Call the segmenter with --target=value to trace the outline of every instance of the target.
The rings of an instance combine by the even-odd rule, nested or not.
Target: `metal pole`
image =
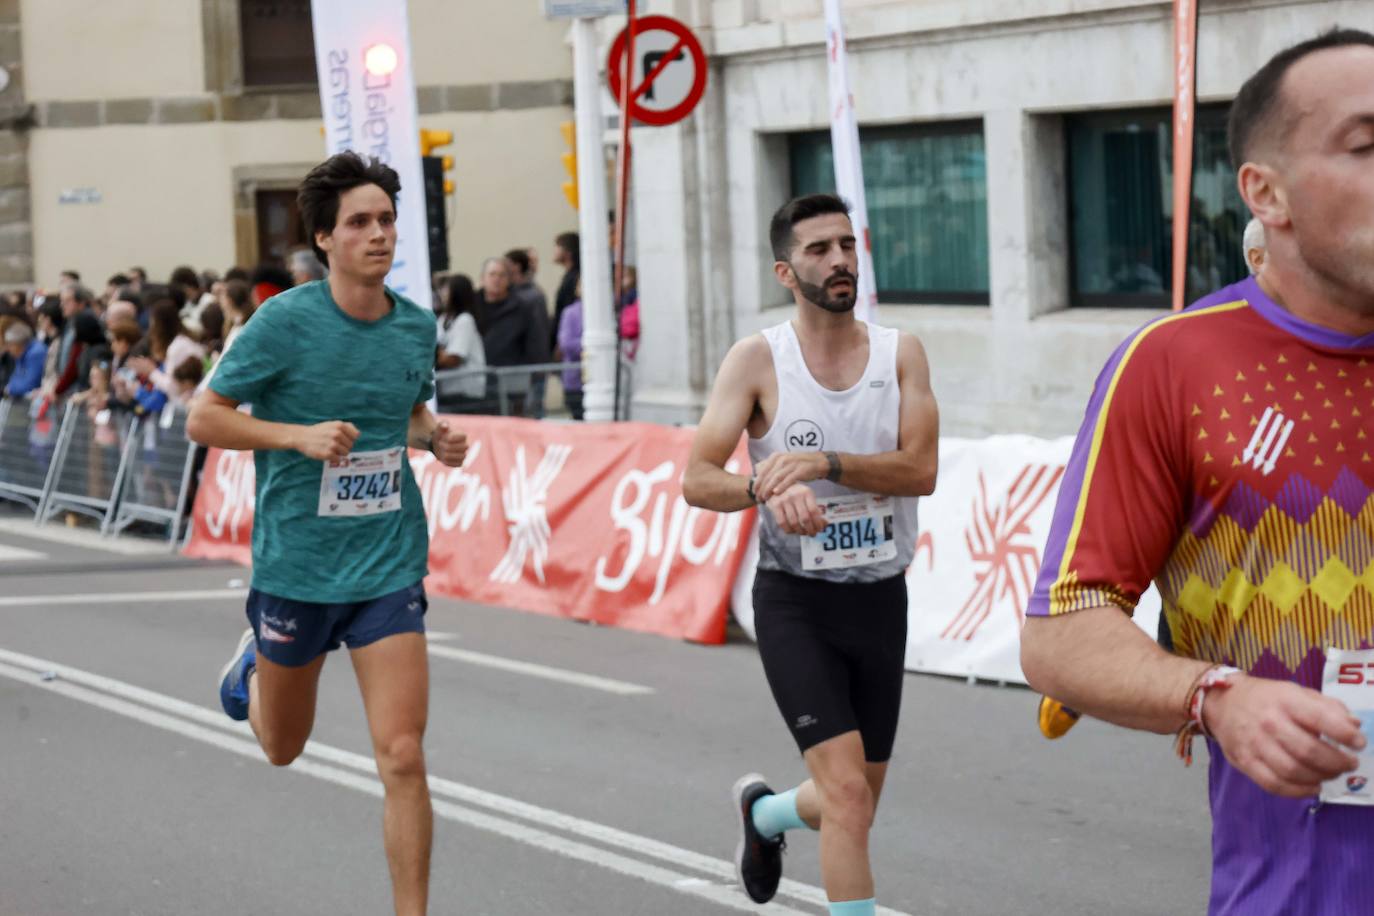
[[[583,340],[583,359],[586,366],[584,390],[585,419],[589,421],[605,421],[614,419],[616,356],[613,298],[610,288],[610,257],[606,218],[607,211],[605,161],[603,152],[599,70],[597,61],[595,19],[576,19],[573,26],[575,115],[578,161],[579,216],[582,272]]]
[[[635,50],[636,0],[627,0],[628,21],[626,51],[622,76],[620,106],[621,131],[619,156],[615,240],[616,250],[614,282],[613,286],[617,368],[615,375],[615,396],[614,418],[619,421],[622,390],[621,380],[622,374],[619,363],[622,342],[621,327],[622,296],[624,287],[628,189],[631,175],[631,123],[630,104],[633,93]]]

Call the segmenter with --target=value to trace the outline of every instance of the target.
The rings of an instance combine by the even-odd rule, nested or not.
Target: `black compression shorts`
[[[756,633],[767,680],[786,723],[801,751],[852,730],[861,732],[867,762],[885,762],[892,756],[903,684],[908,609],[905,577],[900,575],[874,583],[838,583],[798,577],[777,571],[759,570],[753,588]]]

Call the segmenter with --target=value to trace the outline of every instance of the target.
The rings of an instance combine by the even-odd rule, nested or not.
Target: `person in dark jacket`
[[[548,363],[551,347],[547,313],[528,299],[511,294],[508,262],[503,258],[490,258],[483,264],[481,300],[483,346],[488,367],[505,367]],[[530,386],[529,374],[506,376],[506,390],[510,395],[509,408],[512,415],[524,415],[525,402]],[[497,396],[494,390],[489,396]]]

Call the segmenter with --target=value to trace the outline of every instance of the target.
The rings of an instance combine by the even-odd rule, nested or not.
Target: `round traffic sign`
[[[653,126],[666,126],[685,118],[703,98],[707,79],[707,61],[702,45],[686,25],[670,17],[659,15],[638,17],[634,23],[635,60],[631,62],[631,84],[630,115],[634,121]],[[620,33],[611,46],[607,67],[609,85],[612,95],[619,102],[622,97],[623,79],[629,34],[628,27]]]

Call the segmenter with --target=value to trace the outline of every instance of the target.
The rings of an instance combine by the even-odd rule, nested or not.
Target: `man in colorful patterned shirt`
[[[1212,914],[1370,913],[1374,903],[1374,790],[1365,774],[1372,762],[1360,722],[1374,728],[1374,690],[1363,700],[1365,671],[1374,675],[1374,34],[1337,30],[1278,54],[1245,84],[1232,107],[1229,134],[1242,197],[1266,230],[1264,270],[1185,311],[1149,324],[1121,346],[1100,375],[1063,484],[1041,575],[1022,634],[1022,663],[1030,683],[1075,709],[1123,726],[1179,734],[1183,751],[1195,732],[1209,736],[1213,837]],[[1175,646],[1169,654],[1126,618],[1152,580],[1159,586]]]

